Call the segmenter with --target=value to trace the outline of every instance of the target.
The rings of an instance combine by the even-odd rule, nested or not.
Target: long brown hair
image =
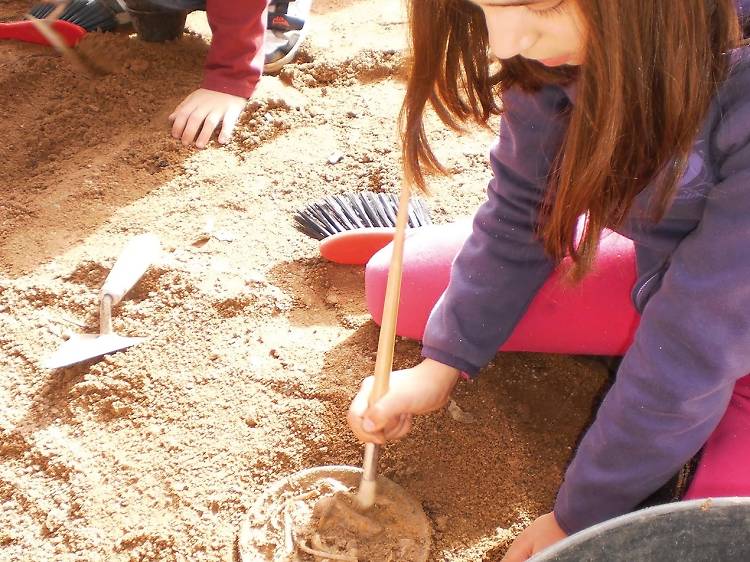
[[[658,220],[666,210],[714,93],[729,71],[729,51],[742,42],[735,0],[571,0],[580,12],[586,34],[585,63],[579,67],[548,68],[520,57],[503,61],[498,71],[491,72],[487,30],[481,9],[464,0],[408,0],[412,55],[406,94],[400,117],[405,180],[426,191],[425,172],[445,172],[428,144],[422,116],[428,103],[447,126],[460,131],[468,121],[485,125],[491,115],[501,113],[502,93],[515,85],[532,92],[547,84],[577,81],[577,93],[565,138],[551,175],[537,230],[549,255],[558,261],[569,254],[575,262],[574,277],[580,278],[589,270],[603,228],[620,226],[636,197],[655,177],[660,181],[652,206],[653,219]],[[581,239],[576,243],[575,227],[580,215],[587,213],[587,222]]]

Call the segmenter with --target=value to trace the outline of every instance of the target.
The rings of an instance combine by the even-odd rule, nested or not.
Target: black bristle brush
[[[70,0],[65,8],[59,15],[57,19],[75,24],[88,32],[97,31],[111,31],[128,20],[124,4],[118,0]],[[44,19],[59,5],[55,3],[41,3],[32,7],[29,14],[39,19]]]
[[[323,257],[337,263],[356,264],[365,264],[373,254],[393,239],[399,200],[396,194],[367,192],[361,192],[332,195],[309,205],[294,214],[295,227],[306,235],[321,241],[320,250]],[[409,206],[409,228],[431,225],[428,208],[421,199],[411,198]]]
[[[121,0],[72,0],[60,10],[58,3],[45,3],[36,5],[32,8],[25,21],[5,22],[0,24],[0,40],[15,40],[45,45],[49,45],[58,41],[62,47],[75,47],[89,31],[111,31],[120,24],[129,21]],[[43,22],[34,20],[44,20],[45,27],[41,27]],[[54,16],[49,20],[45,19],[50,15]]]

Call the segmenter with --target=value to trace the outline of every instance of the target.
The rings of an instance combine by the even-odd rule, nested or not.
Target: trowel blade
[[[147,339],[142,337],[126,337],[115,334],[100,335],[94,334],[82,334],[73,336],[66,342],[51,356],[44,362],[44,367],[48,369],[56,369],[94,358],[141,343]]]

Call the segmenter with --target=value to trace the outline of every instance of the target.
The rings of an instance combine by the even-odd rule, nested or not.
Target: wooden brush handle
[[[393,243],[393,248],[386,288],[383,312],[374,371],[374,383],[367,403],[371,406],[387,393],[392,368],[401,282],[405,235],[408,219],[409,195],[409,186],[402,184]],[[356,500],[361,509],[368,509],[375,503],[377,475],[378,471],[377,467],[380,450],[379,446],[373,443],[366,443],[362,477]]]
[[[100,290],[100,300],[110,296],[112,306],[116,305],[122,298],[137,282],[156,258],[160,250],[160,242],[154,234],[143,234],[132,238],[123,249]]]
[[[378,344],[374,374],[374,383],[367,403],[371,406],[378,400],[387,393],[390,375],[392,368],[401,283],[405,236],[408,220],[409,194],[409,186],[405,183],[402,185],[396,222],[392,255],[388,275],[384,301],[384,306]]]
[[[33,15],[27,14],[26,19],[31,23],[34,28],[42,37],[77,69],[93,77],[101,73],[97,67],[91,63],[90,59],[77,51],[73,50],[68,43],[70,42],[74,47],[80,39],[75,40],[75,34],[71,35],[72,31],[71,27],[78,28],[84,36],[86,32],[85,29],[65,21],[55,20],[50,23],[47,19],[37,19]],[[61,28],[64,31],[60,33]]]

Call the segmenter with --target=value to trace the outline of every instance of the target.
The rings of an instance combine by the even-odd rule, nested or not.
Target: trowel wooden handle
[[[160,250],[160,242],[154,234],[143,234],[132,238],[123,249],[100,290],[100,300],[109,295],[113,306],[120,302],[123,297],[137,282],[156,258]]]
[[[392,368],[400,294],[405,236],[408,219],[409,195],[409,187],[405,182],[401,189],[395,232],[393,240],[393,250],[388,275],[384,301],[384,305],[374,372],[374,382],[368,401],[370,406],[387,393],[390,375]]]

